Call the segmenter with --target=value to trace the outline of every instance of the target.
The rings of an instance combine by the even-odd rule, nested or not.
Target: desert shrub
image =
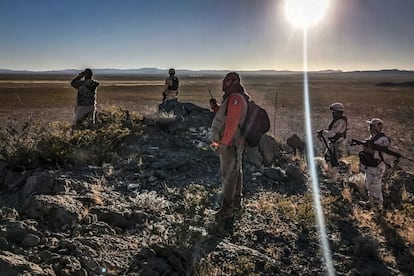
[[[1,158],[5,160],[12,167],[25,167],[32,163],[37,163],[39,159],[39,155],[36,149],[38,141],[36,137],[40,137],[41,133],[41,127],[38,125],[34,125],[29,121],[22,125],[9,125],[5,127],[0,129],[0,152]]]
[[[137,113],[130,113],[129,111],[116,108],[110,108],[99,113],[97,118],[98,122],[94,129],[88,129],[88,128],[73,130],[68,122],[52,122],[47,124],[27,122],[22,127],[10,125],[4,128],[0,129],[0,154],[12,168],[18,168],[23,169],[44,166],[61,167],[88,164],[100,165],[105,162],[110,162],[114,157],[124,137],[133,134],[139,134],[143,127],[142,122],[143,118]]]
[[[205,212],[207,207],[208,191],[201,185],[193,183],[184,189],[182,201],[178,204],[175,205],[174,214],[176,218],[171,225],[171,233],[175,233],[168,239],[168,244],[171,245],[182,248],[192,248],[197,243],[201,241],[203,237],[207,235],[205,228],[206,223],[205,218],[206,220]]]
[[[207,204],[208,192],[205,188],[204,186],[197,184],[191,184],[185,189],[183,193],[184,197],[184,204],[186,209],[189,210],[191,215],[197,215],[199,212],[204,210]]]
[[[171,112],[155,112],[155,113],[148,115],[145,120],[148,125],[156,126],[164,130],[168,130],[169,126],[175,122],[176,122],[177,118],[177,116]]]
[[[134,198],[133,196],[129,198],[132,203],[133,203],[133,208],[135,209],[139,209],[147,211],[145,212],[153,213],[158,215],[161,214],[165,214],[166,212],[170,207],[171,203],[166,199],[162,196],[160,196],[154,191],[143,191],[145,192],[137,193]]]
[[[263,193],[260,197],[255,203],[256,211],[262,214],[265,214],[270,217],[274,217],[275,223],[279,220],[278,217],[284,220],[288,220],[295,221],[299,222],[299,226],[309,227],[313,225],[315,216],[313,206],[312,198],[311,194],[307,194],[303,197],[297,196],[292,196],[288,197],[277,193]]]

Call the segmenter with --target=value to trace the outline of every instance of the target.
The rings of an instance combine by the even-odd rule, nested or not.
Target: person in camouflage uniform
[[[181,118],[186,114],[185,108],[178,100],[178,96],[180,84],[174,68],[170,68],[169,71],[169,77],[165,81],[164,89],[162,94],[163,96],[162,103],[158,107],[159,111],[163,112],[172,113]]]
[[[77,102],[75,110],[74,128],[77,128],[83,121],[87,121],[89,126],[94,125],[96,120],[96,90],[99,85],[100,84],[91,78],[93,74],[91,69],[87,68],[76,76],[71,82],[71,86],[78,90],[77,98]]]
[[[344,152],[347,127],[347,118],[344,114],[344,105],[341,103],[334,103],[330,105],[329,109],[332,113],[332,120],[329,125],[327,129],[325,129],[318,131],[318,139],[327,141],[328,147],[325,152],[325,159],[328,165],[329,169],[329,176],[328,183],[334,183],[338,180],[339,174],[339,164],[338,160],[342,157]]]
[[[177,99],[178,94],[179,90],[179,80],[177,76],[175,75],[176,73],[174,68],[170,68],[172,69],[169,69],[169,76],[165,81],[164,89],[163,94],[163,102],[170,100],[174,100]]]
[[[386,170],[387,163],[390,156],[380,151],[372,149],[371,143],[384,147],[388,147],[392,141],[382,132],[383,126],[383,121],[377,117],[365,122],[369,123],[369,129],[370,135],[363,149],[364,155],[369,157],[363,158],[372,160],[364,160],[360,157],[360,171],[365,172],[365,183],[368,191],[370,209],[377,210],[383,210],[382,178]]]

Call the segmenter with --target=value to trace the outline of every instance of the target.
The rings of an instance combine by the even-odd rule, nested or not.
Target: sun
[[[295,25],[299,27],[306,28],[319,22],[326,12],[330,4],[330,0],[285,0],[285,14],[289,21]]]

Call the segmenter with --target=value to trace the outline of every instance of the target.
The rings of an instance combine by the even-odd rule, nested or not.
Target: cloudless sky
[[[147,67],[191,69],[258,70],[263,69],[286,70],[302,70],[302,30],[292,26],[286,18],[283,8],[284,0],[147,0],[0,0],[0,68],[22,70],[47,70],[93,68],[117,68],[122,69]],[[355,70],[397,69],[414,70],[414,0],[330,0],[331,4],[325,17],[308,31],[308,66],[310,70],[338,69],[347,71]]]

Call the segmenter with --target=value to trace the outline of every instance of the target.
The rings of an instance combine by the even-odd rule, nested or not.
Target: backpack
[[[246,97],[248,107],[247,111],[246,118],[241,128],[241,132],[248,146],[254,147],[258,145],[263,134],[269,131],[270,127],[270,122],[269,117],[265,109],[256,104],[254,101],[250,100]]]
[[[174,76],[172,78],[171,76],[172,84],[168,86],[168,90],[177,90],[179,86],[179,81],[178,77]]]

